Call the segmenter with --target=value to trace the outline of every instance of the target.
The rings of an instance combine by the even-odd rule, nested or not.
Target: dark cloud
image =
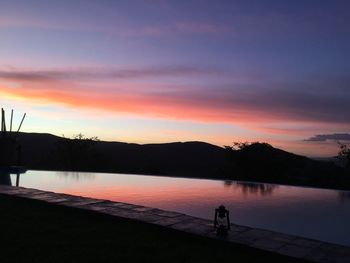
[[[96,79],[131,79],[147,77],[153,77],[184,76],[200,76],[222,74],[223,72],[217,69],[191,66],[164,66],[162,67],[139,68],[133,69],[78,69],[68,70],[70,69],[58,70],[34,70],[30,71],[22,70],[11,70],[13,71],[0,70],[0,79],[4,79],[28,81],[41,81],[64,80],[73,80]]]
[[[214,88],[198,90],[193,90],[189,89],[182,91],[177,91],[172,93],[162,92],[159,96],[164,97],[164,96],[183,101],[199,108],[203,105],[209,105],[213,108],[227,111],[227,113],[248,112],[252,116],[270,116],[278,120],[297,121],[311,121],[335,123],[349,123],[350,109],[349,104],[350,96],[350,92],[338,92],[336,88],[327,90],[317,89],[303,89],[299,87],[285,89],[283,88],[267,88],[263,86],[258,86],[242,88]]]
[[[348,133],[336,133],[332,134],[319,134],[309,138],[304,141],[319,142],[323,142],[328,140],[343,141],[350,141],[350,134]]]

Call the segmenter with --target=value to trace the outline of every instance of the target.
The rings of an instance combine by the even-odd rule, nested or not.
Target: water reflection
[[[227,180],[225,181],[224,182],[224,186],[227,187],[232,187],[230,188],[241,190],[241,191],[244,195],[248,195],[250,194],[264,196],[272,195],[273,191],[278,187],[278,185],[268,184],[257,183],[241,182]]]
[[[338,194],[338,196],[341,202],[350,201],[349,198],[350,200],[350,191],[340,191]]]
[[[3,185],[12,186],[12,182],[11,177],[9,172],[0,172],[0,185]],[[18,187],[20,182],[20,173],[17,173],[16,176],[15,186]]]
[[[67,178],[72,179],[76,181],[87,180],[94,180],[95,178],[95,174],[93,173],[71,172],[64,171],[62,172],[56,172],[57,176],[61,178]]]
[[[84,173],[61,173],[45,171],[29,171],[25,176],[21,177],[21,186],[56,192],[136,204],[189,214],[193,216],[213,220],[214,208],[223,203],[230,211],[234,223],[327,241],[350,246],[350,227],[349,223],[350,217],[350,194],[346,191],[338,191],[325,189],[243,182],[178,178],[155,176],[147,176],[124,174],[111,174],[97,173],[93,175]],[[11,175],[13,184],[16,179]]]

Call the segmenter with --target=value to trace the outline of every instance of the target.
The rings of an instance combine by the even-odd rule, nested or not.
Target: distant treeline
[[[58,137],[50,134],[26,133],[21,133],[18,140],[22,150],[22,163],[30,169],[103,172],[113,172],[190,177],[202,178],[240,180],[312,186],[325,187],[341,189],[350,189],[350,176],[349,171],[330,162],[318,161],[277,149],[266,143],[257,143],[228,147],[220,147],[202,142],[196,142],[153,144],[142,145],[117,142],[110,142],[100,141],[96,138],[86,138],[81,134],[71,138]]]

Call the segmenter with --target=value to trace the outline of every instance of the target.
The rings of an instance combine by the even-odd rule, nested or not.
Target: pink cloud
[[[198,68],[178,67],[135,69],[131,70],[89,71],[80,70],[76,71],[63,70],[23,71],[0,71],[0,78],[7,83],[11,82],[19,84],[15,88],[5,84],[0,87],[0,92],[9,96],[15,96],[31,100],[43,100],[67,105],[71,107],[97,109],[101,110],[164,118],[193,120],[197,121],[231,123],[247,125],[261,123],[260,127],[269,133],[300,132],[295,130],[293,123],[303,123],[317,125],[332,123],[338,127],[348,124],[349,108],[347,98],[331,90],[292,90],[262,87],[238,88],[231,87],[164,84],[155,84],[141,80],[146,77],[158,79],[163,76],[191,76],[202,77],[215,71]],[[268,124],[281,122],[292,124],[276,127]]]

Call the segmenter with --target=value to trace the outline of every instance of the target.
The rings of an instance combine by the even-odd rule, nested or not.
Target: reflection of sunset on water
[[[175,211],[203,218],[212,219],[215,208],[223,204],[229,209],[234,223],[273,230],[343,244],[350,244],[349,236],[346,230],[350,231],[348,223],[350,219],[350,199],[347,191],[341,191],[302,187],[229,181],[179,178],[156,176],[93,173],[29,171],[21,177],[21,186],[57,192],[123,202]],[[336,219],[337,225],[333,224]],[[319,228],[325,230],[320,232]]]

